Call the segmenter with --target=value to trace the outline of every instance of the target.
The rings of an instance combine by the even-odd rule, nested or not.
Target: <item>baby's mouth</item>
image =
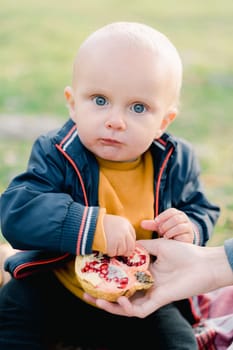
[[[100,140],[102,144],[107,145],[114,146],[121,145],[121,142],[118,141],[114,139],[105,138],[101,138]]]

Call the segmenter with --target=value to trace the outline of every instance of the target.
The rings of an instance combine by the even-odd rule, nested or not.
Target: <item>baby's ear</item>
[[[164,133],[167,128],[173,121],[176,117],[177,113],[177,111],[174,107],[174,109],[168,111],[168,112],[164,117],[161,123],[160,127],[157,131],[155,137],[155,138],[159,138]]]
[[[168,112],[163,119],[160,127],[162,131],[163,132],[167,129],[170,124],[175,120],[177,113],[177,111],[178,110],[174,109],[169,111]]]
[[[64,95],[67,102],[68,109],[69,109],[70,116],[74,121],[75,111],[75,103],[74,98],[73,91],[71,87],[67,86],[64,90]]]

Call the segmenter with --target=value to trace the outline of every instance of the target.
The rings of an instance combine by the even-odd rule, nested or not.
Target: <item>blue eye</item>
[[[96,104],[100,106],[104,106],[107,102],[106,98],[105,98],[102,96],[96,96],[94,99]]]
[[[139,103],[135,103],[132,107],[133,111],[136,113],[141,113],[145,112],[145,106],[143,104]]]

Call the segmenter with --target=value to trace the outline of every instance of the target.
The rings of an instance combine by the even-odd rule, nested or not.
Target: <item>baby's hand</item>
[[[157,216],[154,221],[153,230],[157,232],[159,236],[169,239],[173,239],[189,243],[193,243],[194,237],[193,225],[186,214],[183,212],[174,208],[169,208]],[[142,227],[147,228],[146,220],[142,221]]]
[[[135,249],[136,235],[134,228],[130,222],[125,218],[120,216],[105,214],[103,221],[104,228],[107,244],[107,254],[110,256],[118,256],[122,255],[127,256],[131,255]]]

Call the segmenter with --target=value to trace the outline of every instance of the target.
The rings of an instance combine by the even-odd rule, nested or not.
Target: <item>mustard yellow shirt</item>
[[[137,239],[150,239],[153,232],[145,230],[140,227],[140,222],[144,219],[154,219],[154,196],[153,173],[153,167],[152,158],[149,151],[136,160],[131,162],[113,162],[97,158],[100,167],[99,190],[99,201],[100,211],[93,243],[93,249],[106,253],[106,243],[103,225],[103,217],[105,213],[123,216],[129,220],[135,228]],[[66,265],[55,270],[55,274],[64,286],[77,296],[82,298],[83,292],[75,275],[74,266],[74,261],[70,261]]]

